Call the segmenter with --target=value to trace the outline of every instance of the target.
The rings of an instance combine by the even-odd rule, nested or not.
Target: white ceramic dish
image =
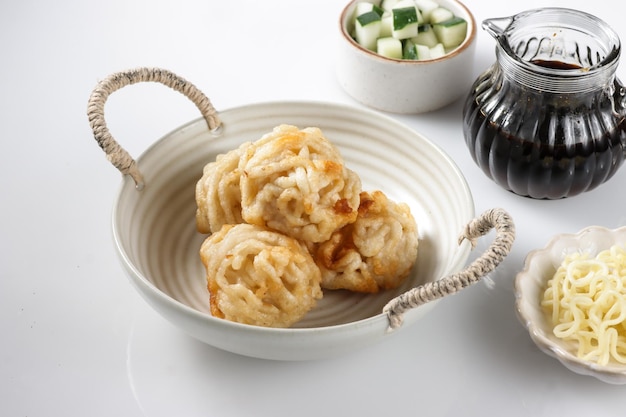
[[[147,186],[139,193],[130,177],[125,179],[116,204],[113,220],[115,242],[132,282],[151,305],[165,317],[194,336],[212,345],[241,354],[274,359],[301,359],[321,357],[352,350],[383,337],[388,323],[381,309],[392,298],[424,280],[433,280],[461,269],[468,257],[469,246],[457,246],[457,237],[474,215],[473,201],[464,178],[451,160],[422,136],[379,115],[326,103],[290,103],[286,102],[252,105],[219,113],[224,124],[222,136],[212,138],[202,118],[185,126],[156,143],[137,160]],[[379,295],[361,295],[344,292],[327,293],[318,306],[297,326],[301,329],[269,329],[242,325],[210,317],[204,270],[199,258],[199,247],[205,236],[196,232],[194,188],[205,164],[244,141],[257,139],[280,123],[319,127],[340,149],[347,164],[361,176],[365,189],[381,188],[392,198],[409,203],[419,225],[420,245],[417,266],[411,278],[402,288]],[[435,306],[434,302],[420,307],[407,316],[405,323],[418,319]]]
[[[113,211],[113,233],[118,252],[134,286],[157,312],[187,333],[213,346],[240,354],[268,359],[297,360],[321,358],[349,352],[380,340],[392,333],[387,331],[418,320],[431,310],[441,296],[453,293],[476,281],[500,262],[491,262],[490,267],[475,268],[476,260],[462,274],[450,275],[463,269],[469,256],[471,243],[490,229],[514,231],[508,215],[499,215],[504,221],[492,219],[486,227],[482,218],[474,219],[474,203],[466,181],[456,165],[440,148],[406,126],[375,112],[343,105],[313,102],[282,102],[255,104],[219,112],[220,123],[215,123],[215,111],[206,97],[185,80],[165,70],[143,68],[111,75],[98,85],[90,98],[88,116],[96,139],[116,167],[126,174]],[[244,142],[256,140],[280,124],[319,127],[328,139],[338,147],[347,166],[359,174],[365,190],[381,189],[392,199],[408,203],[417,222],[420,240],[416,265],[407,280],[397,289],[369,295],[340,291],[327,291],[318,305],[293,328],[279,329],[239,324],[211,316],[205,272],[198,252],[205,237],[196,231],[195,187],[206,164]],[[119,88],[140,81],[159,81],[187,95],[197,105],[204,117],[179,128],[156,142],[135,162],[110,135],[104,121],[104,104],[109,94]],[[493,244],[510,250],[513,233],[503,233],[507,238],[496,237]],[[423,294],[425,283],[429,294]],[[500,250],[494,258],[502,258]],[[393,306],[386,310],[391,299]]]
[[[626,365],[617,363],[610,363],[604,367],[578,358],[576,354],[576,348],[572,342],[565,342],[554,336],[549,318],[541,308],[540,301],[547,282],[554,274],[566,255],[571,253],[578,252],[588,253],[592,257],[615,244],[626,244],[626,227],[611,229],[595,226],[591,226],[575,234],[564,234],[555,236],[543,249],[533,251],[528,254],[523,270],[518,273],[515,280],[515,286],[517,313],[520,320],[527,329],[533,342],[545,353],[557,359],[570,370],[578,374],[592,376],[602,381],[613,384],[626,384]]]
[[[453,0],[436,0],[440,5],[449,9],[456,15],[464,18],[468,23],[467,36],[463,43],[453,51],[438,59],[421,61],[397,60],[383,57],[359,45],[350,35],[351,25],[350,21],[358,0],[353,0],[344,8],[339,21],[339,33],[336,68],[339,83],[348,94],[356,100],[372,108],[388,112],[408,114],[432,111],[443,107],[466,95],[474,79],[473,69],[476,44],[476,22],[470,10],[463,3]]]

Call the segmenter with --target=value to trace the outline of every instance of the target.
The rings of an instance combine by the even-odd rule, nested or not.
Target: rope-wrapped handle
[[[111,94],[125,86],[141,82],[156,82],[161,83],[187,96],[197,107],[206,121],[210,130],[214,131],[222,125],[215,109],[208,98],[196,87],[188,81],[169,71],[158,68],[138,68],[112,74],[99,82],[93,91],[89,99],[87,113],[90,124],[97,142],[107,155],[107,159],[124,175],[130,175],[133,179],[137,189],[141,190],[144,185],[144,181],[135,161],[114,139],[107,128],[104,116],[104,109],[106,101]]]
[[[473,249],[478,238],[488,233],[491,229],[495,228],[496,236],[490,247],[478,258],[462,271],[435,281],[414,288],[393,299],[383,308],[383,312],[387,314],[389,322],[389,330],[394,330],[402,325],[404,313],[413,308],[429,302],[455,293],[478,281],[496,268],[510,252],[515,236],[515,227],[512,219],[508,213],[502,209],[490,209],[469,223],[459,238],[459,244],[464,240],[469,240]]]

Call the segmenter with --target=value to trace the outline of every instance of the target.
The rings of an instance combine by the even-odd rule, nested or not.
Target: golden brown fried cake
[[[212,233],[218,231],[225,224],[234,224],[243,222],[241,211],[240,172],[238,168],[240,158],[246,148],[250,146],[250,142],[246,142],[236,149],[232,150],[225,154],[218,155],[215,161],[207,164],[203,170],[203,175],[196,185],[196,201],[197,205],[196,216],[197,230],[201,233]]]
[[[373,293],[398,287],[408,275],[416,260],[418,245],[418,235],[417,226],[408,206],[403,203],[396,203],[390,200],[380,191],[362,192],[360,196],[360,204],[356,221],[336,231],[329,240],[313,247],[314,257],[322,272],[322,287],[328,289],[345,289],[353,291]]]
[[[245,222],[268,227],[304,241],[313,242],[321,242],[327,240],[333,232],[356,219],[361,185],[358,175],[345,167],[338,150],[326,139],[319,128],[308,128],[301,130],[294,126],[281,125],[248,147],[240,159],[242,216]]]
[[[200,254],[202,261],[206,268],[211,311],[214,316],[237,322],[268,327],[288,327],[300,320],[316,303],[322,297],[320,270],[306,248],[295,239],[259,226],[244,224],[226,225],[205,240],[201,247]]]

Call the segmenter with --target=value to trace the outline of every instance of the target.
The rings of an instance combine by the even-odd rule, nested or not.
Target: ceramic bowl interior
[[[241,354],[271,359],[309,359],[344,352],[384,337],[388,321],[381,308],[392,298],[424,282],[438,279],[462,269],[469,256],[469,245],[458,245],[457,238],[474,215],[474,204],[465,179],[451,159],[423,136],[385,116],[374,112],[336,104],[304,102],[281,102],[246,106],[220,112],[223,123],[219,136],[212,136],[203,120],[199,119],[171,133],[154,144],[136,161],[145,178],[145,189],[137,192],[131,179],[124,179],[115,207],[113,221],[114,237],[118,251],[134,285],[153,307],[165,317],[195,337],[214,346]],[[365,190],[381,189],[392,199],[408,203],[418,224],[420,240],[418,262],[402,288],[373,295],[365,295],[342,291],[327,291],[320,303],[293,329],[271,329],[239,324],[212,317],[210,313],[204,268],[199,257],[199,248],[206,236],[198,233],[195,227],[195,184],[201,176],[204,165],[245,141],[254,141],[283,122],[301,127],[316,126],[338,147],[348,166],[360,175]],[[405,325],[420,317],[432,308],[433,302],[410,311],[405,318]]]
[[[543,352],[559,360],[566,367],[577,374],[593,376],[602,381],[613,384],[626,384],[626,364],[611,362],[605,366],[601,366],[595,363],[578,358],[576,354],[577,350],[575,343],[563,341],[554,335],[550,318],[541,307],[540,302],[548,280],[552,278],[564,259],[566,255],[577,252],[587,253],[592,257],[616,244],[626,245],[626,227],[615,229],[611,229],[595,226],[591,226],[575,234],[564,234],[556,236],[542,249],[533,251],[528,254],[523,270],[518,273],[515,280],[516,306],[519,319],[528,330],[532,340]]]
[[[386,58],[361,46],[352,38],[353,28],[352,20],[358,0],[353,0],[344,7],[339,20],[340,35],[336,66],[339,83],[350,96],[369,107],[388,112],[405,114],[426,112],[436,110],[450,104],[466,94],[474,78],[473,72],[476,34],[476,24],[472,12],[462,3],[455,0],[437,0],[440,6],[448,8],[457,16],[464,18],[468,23],[466,39],[459,46],[442,57],[435,59],[421,61]]]

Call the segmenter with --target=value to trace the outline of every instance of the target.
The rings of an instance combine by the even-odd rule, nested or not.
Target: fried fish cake
[[[307,312],[311,310],[322,297],[320,270],[306,248],[298,240],[260,226],[243,224],[225,225],[217,232],[208,237],[201,246],[200,255],[207,272],[207,286],[209,291],[211,312],[214,316],[237,322],[268,327],[288,327],[302,319]]]
[[[333,232],[356,219],[361,189],[361,182],[358,175],[344,166],[344,162],[338,150],[324,136],[319,128],[307,128],[302,130],[290,125],[280,125],[246,149],[240,160],[242,216],[245,222],[268,227],[304,241],[313,242],[321,242],[327,240]]]
[[[397,288],[409,274],[417,258],[418,242],[417,224],[407,204],[390,201],[382,191],[360,193],[360,204],[356,221],[334,232],[328,241],[311,247],[312,253],[322,272],[322,287],[326,289],[344,289],[360,292],[374,293],[383,290]]]
[[[240,157],[250,145],[249,141],[224,154],[217,155],[216,160],[205,165],[202,176],[196,185],[196,222],[197,230],[201,233],[212,233],[218,231],[225,224],[235,224],[243,222],[241,204],[240,178],[241,174],[238,168]]]

